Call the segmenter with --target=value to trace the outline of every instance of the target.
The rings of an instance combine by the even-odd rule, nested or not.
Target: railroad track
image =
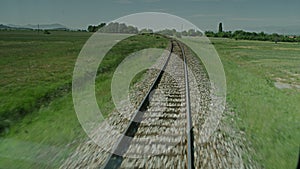
[[[211,108],[218,108],[218,104],[214,102],[215,96],[212,94],[214,89],[211,85],[205,67],[199,58],[195,57],[194,53],[185,46],[174,40],[171,41],[170,53],[163,56],[151,69],[147,71],[143,79],[135,85],[135,90],[131,93],[132,98],[131,102],[139,109],[134,114],[132,108],[125,104],[121,111],[113,111],[106,121],[109,125],[102,123],[95,127],[93,138],[82,143],[64,162],[60,167],[61,169],[86,168],[202,168],[238,168],[253,169],[260,168],[258,164],[248,154],[254,151],[248,145],[245,134],[234,127],[232,116],[234,116],[234,112],[228,112],[222,116],[221,122],[211,136],[209,133],[210,128],[205,128],[205,122],[214,114],[210,112]],[[186,71],[187,63],[191,71]],[[127,137],[119,136],[122,132]],[[158,67],[163,69],[163,71],[157,71]],[[243,163],[245,159],[248,163]],[[100,142],[100,146],[96,144]]]
[[[171,40],[170,52],[162,69],[159,73],[131,120],[127,128],[124,133],[124,136],[120,138],[113,150],[114,153],[109,155],[102,168],[106,169],[117,168],[186,168],[190,169],[194,168],[194,157],[192,119],[190,104],[190,95],[187,62],[184,48],[177,40]]]

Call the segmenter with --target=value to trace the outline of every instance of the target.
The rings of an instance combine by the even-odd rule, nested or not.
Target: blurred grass
[[[71,81],[73,68],[80,49],[91,34],[82,32],[53,32],[49,35],[40,34],[30,31],[18,31],[6,32],[0,31],[0,117],[11,118],[11,126],[0,139],[0,168],[57,168],[65,157],[86,137],[76,117],[73,107],[71,94],[67,91],[52,97],[51,93],[65,91],[61,86],[68,85]],[[300,109],[300,91],[296,88],[278,90],[274,85],[278,78],[286,83],[295,84],[300,84],[300,45],[296,43],[283,43],[275,44],[270,42],[248,41],[238,41],[226,39],[212,39],[224,65],[226,74],[228,91],[227,100],[238,114],[238,122],[240,129],[246,132],[257,153],[255,158],[266,168],[295,168],[298,156],[300,137],[299,131]],[[147,47],[157,47],[164,48],[167,44],[167,40],[158,36],[138,35],[117,44],[107,55],[99,67],[99,74],[96,80],[96,93],[98,104],[106,115],[114,108],[110,93],[111,79],[114,71],[118,64],[129,54]],[[25,115],[18,115],[21,109],[27,110]],[[39,100],[49,94],[49,101]],[[141,74],[139,74],[133,79],[132,83],[139,79]]]
[[[219,54],[224,65],[227,81],[227,100],[239,117],[238,122],[240,129],[246,132],[257,153],[256,158],[262,166],[269,169],[296,168],[298,158],[300,138],[300,89],[295,88],[287,89],[277,89],[274,85],[278,78],[284,79],[288,83],[300,84],[300,80],[299,76],[300,72],[300,44],[296,43],[283,43],[275,44],[271,42],[247,41],[238,41],[226,39],[211,39]],[[295,73],[299,75],[291,79],[291,75],[287,72]]]
[[[7,79],[1,80],[1,95],[0,108],[1,112],[5,112],[8,117],[15,120],[0,139],[0,168],[57,168],[63,161],[78,145],[82,141],[87,138],[78,121],[73,106],[72,97],[69,90],[62,95],[51,98],[48,104],[40,104],[39,109],[31,109],[38,103],[39,99],[65,85],[70,83],[72,79],[72,73],[76,58],[82,46],[91,34],[87,33],[69,32],[53,32],[49,35],[40,35],[43,37],[38,38],[36,32],[25,32],[0,32],[1,52],[5,54],[0,56],[6,59],[6,62],[1,62],[0,67],[1,77],[6,75]],[[108,115],[114,107],[111,97],[110,89],[112,76],[115,69],[122,60],[130,53],[146,48],[165,48],[169,40],[156,35],[137,35],[120,42],[109,51],[100,65],[98,75],[96,79],[96,94],[97,100],[102,112]],[[15,119],[14,111],[20,107],[25,109],[29,108],[29,112]],[[35,66],[31,68],[29,63],[34,63]],[[7,46],[1,44],[11,44]],[[67,52],[72,49],[71,53]]]
[[[130,87],[133,87],[134,85],[135,84],[141,80],[141,78],[142,80],[144,76],[147,71],[148,70],[144,70],[136,74],[134,78],[132,79],[130,83]]]
[[[71,94],[69,94],[51,102],[47,107],[43,107],[39,110],[26,115],[21,121],[11,127],[10,131],[0,142],[0,168],[57,168],[61,164],[61,160],[67,157],[69,153],[73,151],[80,142],[86,137],[84,131],[83,131],[74,111]]]
[[[63,89],[60,87],[69,83],[72,76],[72,70],[79,52],[84,43],[91,34],[79,32],[65,32],[53,31],[50,35],[46,35],[32,31],[0,31],[0,99],[0,129],[2,131],[16,120],[21,119],[24,115],[29,113],[39,107],[42,101],[46,103],[48,98],[49,100],[56,96],[50,94],[55,92],[59,94],[60,90],[65,90],[67,86]],[[44,100],[39,100],[44,97]]]

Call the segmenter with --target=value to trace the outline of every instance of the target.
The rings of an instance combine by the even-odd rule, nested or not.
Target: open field
[[[49,165],[48,161],[61,149],[66,150],[61,153],[62,155],[71,150],[71,147],[63,148],[67,143],[72,142],[74,138],[83,137],[83,131],[79,130],[80,126],[74,113],[70,91],[73,68],[78,54],[81,48],[90,35],[89,33],[69,32],[54,32],[50,35],[39,34],[31,31],[19,31],[5,32],[1,31],[0,42],[0,55],[1,59],[0,64],[1,88],[0,93],[0,110],[1,130],[2,140],[0,144],[0,164],[1,168],[20,168],[43,167]],[[42,156],[38,159],[39,154],[48,153],[53,147],[57,150],[51,154]]]
[[[230,106],[234,111],[238,113],[239,119],[237,119],[240,129],[246,132],[252,142],[257,154],[256,159],[266,168],[296,168],[296,164],[298,159],[300,136],[299,129],[300,131],[300,89],[296,87],[300,82],[300,43],[283,43],[275,44],[271,42],[247,41],[238,41],[226,39],[211,39],[215,46],[219,54],[224,65],[227,81],[227,88],[228,92],[227,97]],[[274,84],[279,81],[285,84],[290,84],[291,88],[279,89]]]
[[[1,110],[5,123],[9,118],[10,126],[5,128],[0,143],[0,168],[30,168],[57,167],[61,164],[60,160],[67,157],[68,153],[72,151],[78,144],[81,140],[86,138],[85,134],[80,125],[77,119],[73,106],[70,83],[72,79],[72,73],[77,57],[82,46],[91,34],[89,33],[65,32],[53,32],[49,35],[42,35],[38,38],[36,32],[0,32],[2,36],[0,48],[4,49],[1,62],[1,76],[5,76],[1,82]],[[116,45],[112,51],[107,54],[99,68],[99,75],[96,80],[96,93],[98,104],[107,115],[113,108],[110,91],[111,78],[116,67],[126,56],[132,52],[145,48],[152,47],[165,48],[168,42],[167,40],[156,36],[138,36],[127,39],[123,42]],[[24,114],[18,115],[20,108],[28,110]],[[30,67],[31,63],[35,63],[34,67]],[[11,109],[4,109],[10,105]],[[48,104],[40,103],[41,100]],[[74,51],[71,54],[67,51]],[[50,98],[47,96],[50,92]],[[9,110],[18,110],[16,111],[7,111]],[[63,90],[62,95],[60,90]],[[49,101],[43,98],[50,99]],[[146,43],[139,43],[141,41]]]
[[[85,41],[86,41],[90,34],[86,33],[74,32],[67,33],[61,32],[54,32],[50,35],[44,35],[44,34],[31,31],[14,31],[8,32],[0,31],[0,86],[0,130],[2,131],[16,120],[21,118],[26,114],[36,109],[52,100],[53,98],[62,96],[65,91],[70,89],[73,68],[78,54]]]
[[[0,32],[0,120],[3,131],[0,142],[0,168],[54,168],[59,166],[64,158],[86,137],[77,119],[74,111],[70,89],[73,68],[79,51],[91,34],[82,32],[53,32],[49,35],[39,34],[30,31],[10,32]],[[256,151],[256,159],[266,168],[295,168],[298,155],[300,136],[299,130],[300,112],[300,107],[298,103],[300,99],[300,47],[299,43],[281,43],[275,44],[270,42],[248,41],[238,41],[226,39],[212,39],[224,65],[227,81],[227,98],[229,105],[238,115],[237,121],[240,129],[246,132]],[[168,44],[166,39],[148,36],[135,36],[120,43],[108,54],[104,62],[100,65],[99,74],[96,80],[96,92],[97,100],[102,110],[108,114],[113,108],[110,92],[111,78],[115,69],[125,56],[133,52],[148,47],[158,47],[163,48]],[[281,90],[276,82],[280,82],[281,86],[289,86]],[[140,73],[134,81],[142,77]],[[138,43],[142,41],[147,43]]]

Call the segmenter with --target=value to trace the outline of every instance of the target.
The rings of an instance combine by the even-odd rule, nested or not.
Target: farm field
[[[300,119],[300,90],[299,86],[300,82],[300,43],[281,43],[253,41],[237,41],[229,39],[210,39],[215,46],[223,63],[227,79],[227,101],[232,109],[237,113],[239,118],[237,120],[240,130],[246,132],[256,151],[256,160],[266,168],[296,168],[298,159],[300,135],[299,131],[300,127],[299,123]]]
[[[89,33],[67,32],[53,32],[49,35],[39,35],[35,32],[29,32],[0,32],[3,35],[0,39],[3,56],[4,60],[1,64],[1,76],[5,77],[5,80],[1,81],[1,98],[1,116],[4,128],[1,134],[0,149],[0,168],[57,168],[68,155],[81,141],[87,138],[77,119],[73,106],[71,91],[71,85],[73,69],[78,55],[82,47],[91,34]],[[112,76],[116,67],[123,59],[127,55],[135,51],[150,47],[155,48],[164,48],[169,44],[167,40],[158,36],[135,36],[124,41],[115,46],[107,55],[99,67],[99,74],[96,80],[96,95],[98,103],[102,111],[106,112],[106,116],[113,108],[113,104],[110,91]],[[23,113],[19,113],[18,109],[27,109]],[[35,69],[32,68],[31,63],[35,63]],[[10,109],[5,109],[8,105],[12,105]],[[14,100],[15,98],[19,100],[18,105]],[[74,49],[73,54],[67,52]],[[18,72],[17,75],[7,73]],[[19,83],[20,77],[25,79]],[[14,66],[20,64],[20,68]],[[23,58],[23,60],[18,60],[18,58]],[[14,89],[17,86],[19,90]],[[141,41],[146,43],[138,43]]]
[[[8,32],[0,31],[0,127],[1,131],[0,146],[0,168],[57,168],[68,155],[81,141],[87,139],[77,119],[73,106],[71,92],[72,73],[76,59],[82,47],[91,34],[84,32],[52,32],[48,35],[31,31],[14,31]],[[299,129],[300,113],[300,107],[298,103],[300,99],[300,43],[279,43],[252,41],[239,41],[228,39],[211,39],[211,40],[219,54],[224,66],[227,80],[227,100],[231,109],[238,114],[237,123],[239,128],[246,133],[256,152],[255,158],[264,168],[296,168],[300,137]],[[148,47],[154,47],[165,48],[169,42],[165,39],[155,36],[143,36],[139,35],[123,41],[112,49],[100,66],[98,78],[96,80],[96,92],[97,100],[102,109],[108,113],[114,109],[110,93],[111,78],[116,67],[122,60],[126,56],[132,52]]]
[[[72,72],[76,58],[82,46],[89,36],[87,33],[71,32],[67,34],[63,32],[54,32],[50,35],[46,35],[41,32],[39,33],[31,31],[12,31],[10,32],[0,31],[0,53],[1,79],[0,83],[1,87],[0,92],[0,130],[2,131],[16,120],[28,113],[31,112],[54,98],[61,96],[69,91],[70,91]],[[43,101],[39,99],[44,98]]]
[[[61,151],[62,157],[64,153],[71,150],[72,146],[63,147],[69,142],[71,143],[73,139],[84,136],[83,132],[79,130],[80,126],[74,113],[70,91],[71,87],[72,72],[78,54],[85,41],[89,38],[90,33],[70,32],[51,32],[51,36],[31,31],[10,31],[8,32],[0,31],[0,58],[1,56],[0,67],[1,86],[0,93],[0,121],[1,125],[0,162],[0,168],[21,168],[44,167],[57,162],[49,160]]]

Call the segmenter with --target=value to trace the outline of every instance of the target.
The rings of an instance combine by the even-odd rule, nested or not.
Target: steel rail
[[[149,91],[147,93],[131,120],[130,123],[120,139],[119,140],[116,145],[113,149],[113,153],[111,153],[103,165],[102,169],[115,169],[120,167],[123,160],[123,156],[129,148],[131,141],[135,135],[139,127],[141,121],[149,103],[149,98],[150,94],[158,85],[167,66],[174,48],[173,41],[171,41],[171,47],[169,55],[163,67],[156,78],[154,82],[151,86]],[[186,124],[187,146],[187,165],[186,163],[188,169],[194,169],[194,160],[193,135],[192,118],[191,114],[190,95],[188,73],[187,59],[186,59],[184,47],[177,41],[175,41],[179,47],[181,51],[182,57],[184,64],[185,91],[186,93],[186,118],[187,122]]]
[[[187,160],[188,158],[187,164],[187,168],[190,169],[194,169],[194,157],[193,138],[193,133],[191,109],[190,102],[190,92],[189,87],[188,70],[187,61],[186,59],[184,47],[177,42],[177,43],[181,49],[181,51],[184,63],[185,82],[186,92],[186,109],[187,125],[186,129],[187,139]]]
[[[160,71],[154,82],[151,86],[150,89],[145,96],[131,120],[130,123],[125,131],[117,143],[114,149],[113,148],[113,153],[111,153],[105,162],[102,168],[103,169],[114,169],[119,168],[123,160],[123,156],[128,149],[131,141],[137,131],[141,121],[149,103],[149,97],[152,91],[156,88],[160,81],[172,54],[173,50],[173,44],[171,41],[171,47],[170,52],[166,61],[163,67]]]

